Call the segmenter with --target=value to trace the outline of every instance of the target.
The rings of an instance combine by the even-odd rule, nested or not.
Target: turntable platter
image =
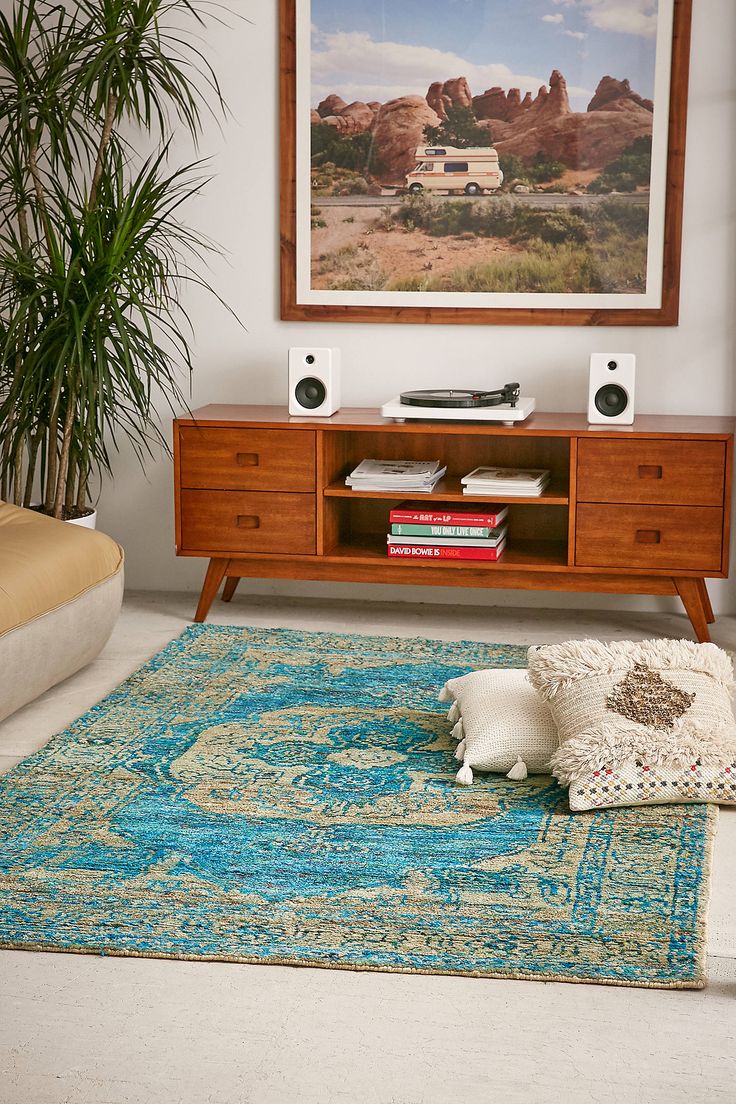
[[[408,406],[432,408],[477,409],[499,406],[503,404],[515,406],[520,396],[520,384],[511,383],[496,391],[483,391],[464,389],[445,389],[404,392],[400,397],[401,405]]]

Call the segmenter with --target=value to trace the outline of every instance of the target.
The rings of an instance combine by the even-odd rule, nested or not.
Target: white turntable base
[[[466,408],[440,408],[403,405],[399,395],[382,406],[381,413],[383,417],[401,421],[409,420],[494,422],[509,425],[525,421],[535,409],[536,405],[535,399],[528,397],[520,397],[516,406],[512,408],[508,403],[490,407]]]

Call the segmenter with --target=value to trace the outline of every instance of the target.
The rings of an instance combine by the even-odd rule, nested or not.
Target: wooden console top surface
[[[534,412],[526,422],[510,426],[477,422],[416,421],[399,422],[383,418],[377,409],[344,408],[330,418],[291,417],[286,407],[260,405],[210,404],[177,419],[179,426],[203,423],[225,427],[236,427],[247,424],[273,428],[301,428],[318,427],[325,430],[394,430],[404,433],[445,433],[528,436],[595,437],[700,438],[725,439],[734,434],[736,419],[729,416],[639,415],[632,426],[590,426],[584,413],[554,413]]]

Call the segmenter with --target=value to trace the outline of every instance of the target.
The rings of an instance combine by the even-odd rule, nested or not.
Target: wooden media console
[[[271,578],[680,596],[699,640],[709,640],[708,625],[714,620],[704,579],[728,576],[734,422],[730,417],[640,416],[631,427],[589,426],[583,414],[534,414],[523,424],[392,422],[371,410],[343,410],[331,418],[293,418],[281,407],[212,405],[174,423],[176,554],[210,559],[195,619],[203,622],[224,579],[223,600],[230,601],[241,578]],[[389,510],[403,499],[394,492],[361,492],[345,487],[344,478],[363,458],[441,460],[449,470],[433,494],[403,496],[428,502],[484,502],[462,494],[461,477],[479,465],[551,469],[551,483],[539,498],[502,498],[510,506],[508,544],[500,562],[388,560],[386,544]]]

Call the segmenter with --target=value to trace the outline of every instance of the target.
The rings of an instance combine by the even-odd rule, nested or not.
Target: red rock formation
[[[432,84],[427,93],[426,99],[429,106],[439,117],[443,121],[447,119],[447,111],[451,106],[460,107],[473,107],[473,100],[466,77],[458,77],[443,82],[439,81]]]
[[[450,98],[452,105],[456,107],[472,107],[472,97],[466,77],[459,77],[453,79],[447,80],[444,85],[443,93]]]
[[[494,124],[494,143],[500,155],[514,155],[529,163],[540,152],[575,169],[602,169],[619,155],[635,138],[650,135],[652,131],[652,114],[634,103],[629,111],[598,111],[591,113],[570,113],[553,116],[543,112],[536,114],[530,110],[512,124]]]
[[[631,92],[628,82],[611,82],[611,78],[604,78],[596,95],[602,92],[600,105],[584,114],[571,111],[566,83],[563,75],[556,70],[551,74],[549,88],[542,86],[534,100],[529,93],[517,106],[514,90],[506,94],[499,88],[491,89],[474,100],[476,115],[489,120],[494,144],[501,155],[514,155],[529,163],[540,153],[578,169],[602,169],[637,137],[652,134],[652,116],[647,104]]]
[[[373,125],[375,117],[374,111],[365,103],[358,101],[354,101],[339,113],[342,119],[350,120],[355,129],[355,132],[360,133],[370,129]]]
[[[542,86],[535,98],[529,92],[522,98],[518,89],[492,88],[473,98],[464,77],[431,84],[425,99],[419,96],[400,97],[386,104],[353,102],[348,106],[336,93],[327,97],[312,114],[312,122],[320,121],[347,136],[372,130],[375,139],[377,176],[382,183],[403,184],[406,172],[414,165],[416,148],[424,143],[424,128],[446,119],[448,106],[473,106],[479,125],[488,129],[488,143],[493,143],[501,153],[532,161],[540,152],[575,169],[602,169],[638,137],[652,135],[652,104],[632,91],[629,81],[604,76],[586,112],[572,112],[565,79],[557,69],[551,74],[549,86]]]
[[[473,102],[474,111],[477,119],[492,119],[507,120],[507,99],[501,87],[496,86],[486,90],[482,95],[474,97]]]
[[[338,94],[331,94],[317,106],[317,110],[320,116],[324,118],[339,115],[347,105],[343,99]]]
[[[316,109],[311,109],[310,119],[312,124],[320,124],[323,120]]]
[[[431,84],[426,95],[426,100],[428,105],[438,116],[444,122],[447,118],[447,108],[450,104],[449,100],[445,100],[443,93],[443,82],[439,81]]]
[[[403,184],[407,173],[416,163],[416,150],[424,141],[424,129],[428,126],[437,126],[440,120],[437,114],[421,96],[407,96],[392,100],[382,106],[376,117],[373,130],[376,172],[377,179],[386,184]]]
[[[628,103],[632,103],[653,113],[653,102],[640,96],[632,90],[628,79],[620,80],[605,75],[599,83],[595,94],[586,111],[591,112],[602,110],[626,110]]]
[[[347,106],[339,96],[332,94],[320,104],[317,110],[312,110],[311,117],[313,123],[321,123],[332,127],[343,134],[350,135],[359,134],[371,129],[376,113],[369,105],[356,100]]]
[[[569,114],[571,110],[565,77],[558,70],[554,70],[551,75],[549,95],[545,106],[548,112],[558,114]]]
[[[520,89],[512,88],[506,93],[499,87],[495,87],[488,90],[481,95],[473,98],[473,105],[476,116],[479,120],[486,119],[505,121],[512,121],[533,104],[531,93],[526,94],[522,101]]]

